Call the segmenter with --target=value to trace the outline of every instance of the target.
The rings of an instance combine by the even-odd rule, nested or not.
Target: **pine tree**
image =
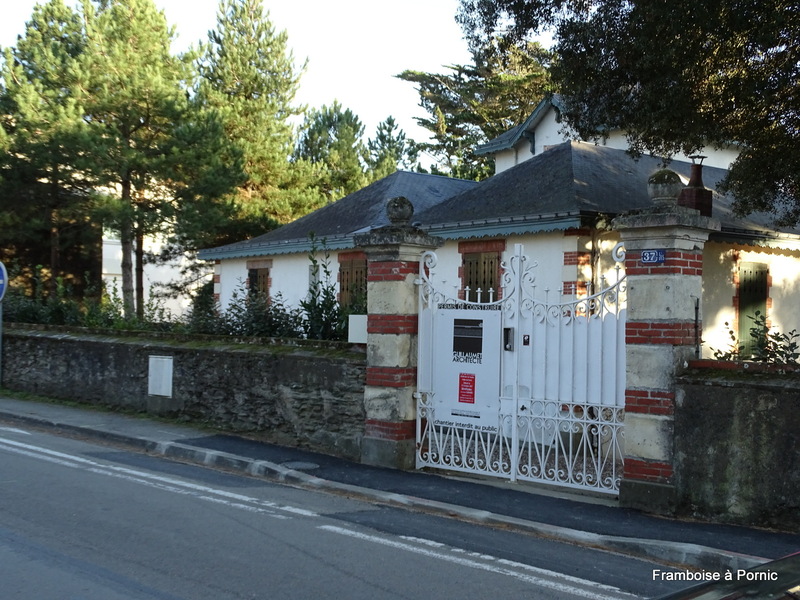
[[[15,46],[4,50],[2,67],[3,83],[0,93],[3,151],[0,160],[0,210],[2,214],[2,242],[4,258],[15,258],[31,267],[41,260],[47,267],[43,274],[52,294],[60,277],[71,286],[82,287],[85,269],[91,272],[96,284],[99,277],[99,260],[94,268],[85,260],[98,255],[99,230],[91,224],[91,205],[86,180],[81,171],[83,133],[86,129],[78,93],[80,74],[78,59],[85,46],[80,17],[60,0],[52,0],[46,4],[36,6],[23,34]]]
[[[358,116],[349,109],[344,109],[337,100],[330,106],[324,106],[318,110],[313,110],[306,116],[294,157],[299,160],[306,160],[322,169],[320,176],[320,187],[328,201],[334,201],[366,186],[371,180],[367,172],[369,157],[368,150],[363,140],[364,126]]]
[[[400,129],[393,117],[389,116],[386,120],[379,124],[374,138],[368,141],[370,176],[371,180],[377,180],[389,175],[399,169],[410,170],[418,169],[418,150],[415,142],[406,138],[405,132]]]
[[[169,52],[174,33],[152,0],[101,0],[96,8],[87,0],[82,5],[87,47],[81,56],[85,111],[90,125],[92,161],[90,168],[95,183],[108,191],[107,223],[119,231],[122,254],[122,296],[126,317],[142,316],[144,304],[143,273],[144,257],[143,242],[146,236],[160,231],[166,219],[164,211],[173,199],[169,183],[174,173],[170,154],[174,152],[174,129],[191,118],[187,90],[192,74],[190,57],[176,57]],[[134,283],[134,251],[135,255],[135,288]]]
[[[198,97],[205,106],[218,112],[222,116],[225,136],[240,149],[246,179],[227,200],[233,204],[233,214],[228,226],[215,242],[234,241],[256,235],[301,216],[321,205],[322,199],[314,185],[312,166],[301,160],[291,160],[295,134],[290,120],[302,113],[304,107],[293,105],[304,66],[296,68],[286,32],[278,32],[263,9],[261,0],[223,0],[219,6],[216,29],[209,32],[208,43],[199,66],[201,76],[197,90]]]
[[[428,113],[428,117],[416,118],[419,125],[431,132],[431,142],[419,143],[419,149],[431,153],[440,163],[434,171],[454,177],[480,180],[492,175],[493,169],[490,157],[475,155],[475,148],[524,121],[549,90],[549,78],[546,67],[548,55],[538,44],[530,43],[501,50],[501,40],[496,40],[472,51],[473,64],[449,66],[446,73],[429,73],[407,70],[396,77],[416,84],[421,106]]]

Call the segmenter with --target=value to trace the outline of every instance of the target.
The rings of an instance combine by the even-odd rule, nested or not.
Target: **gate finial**
[[[386,209],[388,218],[392,225],[397,226],[405,226],[410,225],[414,210],[412,203],[406,197],[400,196],[391,199],[387,202]]]

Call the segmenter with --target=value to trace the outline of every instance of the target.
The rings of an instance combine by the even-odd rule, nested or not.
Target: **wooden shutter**
[[[485,252],[483,253],[468,253],[463,255],[463,286],[470,289],[465,295],[466,300],[475,302],[479,300],[478,290],[480,290],[480,302],[487,303],[491,300],[497,300],[498,296],[499,272],[499,254],[495,252]],[[494,293],[489,295],[491,289]]]
[[[741,263],[739,270],[739,307],[738,332],[739,340],[743,346],[742,357],[748,357],[753,353],[757,341],[750,334],[757,312],[764,316],[767,315],[768,281],[768,265],[759,263]]]

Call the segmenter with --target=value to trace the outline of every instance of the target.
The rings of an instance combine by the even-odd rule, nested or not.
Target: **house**
[[[551,302],[588,295],[603,288],[616,267],[612,254],[620,235],[610,227],[613,216],[653,206],[647,190],[648,177],[663,167],[660,159],[645,155],[635,160],[615,143],[604,145],[558,139],[557,99],[543,102],[524,124],[482,147],[498,156],[498,174],[480,183],[400,171],[313,213],[258,238],[200,252],[200,258],[215,261],[215,294],[224,307],[238,286],[256,286],[274,296],[280,293],[287,305],[297,305],[309,290],[309,234],[313,232],[330,254],[330,269],[343,304],[350,302],[350,290],[363,284],[366,274],[364,253],[353,244],[353,236],[387,224],[384,208],[389,197],[406,196],[415,207],[413,223],[445,242],[438,252],[437,274],[472,301],[486,302],[501,295],[501,262],[507,260],[518,243],[537,265],[536,289]],[[770,325],[784,332],[800,328],[800,317],[795,309],[800,283],[800,230],[771,228],[769,216],[760,214],[738,219],[731,211],[731,199],[714,191],[727,171],[712,163],[723,164],[729,157],[724,151],[702,168],[702,183],[712,191],[712,216],[722,224],[705,245],[703,301],[697,312],[703,323],[703,356],[730,348],[730,330],[741,340],[747,340],[755,311],[768,315]],[[687,184],[692,172],[692,162],[674,159],[669,166]]]
[[[366,280],[366,259],[363,252],[354,247],[353,236],[389,223],[384,206],[389,199],[399,196],[414,198],[416,210],[424,210],[460,193],[476,186],[476,182],[425,174],[398,171],[358,191],[282,227],[250,240],[201,251],[198,258],[215,261],[215,298],[226,307],[236,292],[243,287],[255,287],[271,296],[281,295],[286,305],[297,306],[307,293],[313,276],[309,255],[313,247],[320,251],[320,260],[326,251],[330,257],[328,267],[333,280],[338,281],[339,301],[346,305],[350,302],[349,293],[356,282]]]
[[[155,293],[182,278],[182,271],[191,261],[190,255],[184,255],[165,263],[144,262],[143,271],[144,300],[146,306],[152,306],[157,312],[163,309],[170,316],[180,316],[191,306],[191,298],[188,294],[175,297],[160,297]],[[122,284],[122,249],[118,233],[106,229],[102,239],[102,279],[106,289],[113,295],[121,296]],[[163,236],[156,236],[146,236],[144,240],[144,250],[146,255],[160,255],[166,241]]]
[[[563,123],[560,117],[563,109],[559,95],[553,95],[542,100],[525,122],[511,129],[476,149],[478,155],[492,155],[495,160],[495,173],[499,173],[526,160],[553,145],[577,138],[577,134]],[[726,169],[738,155],[738,150],[734,144],[726,148],[708,150],[704,165]],[[600,145],[627,151],[629,145],[624,133],[620,131],[612,131],[609,136],[599,141]],[[689,157],[679,155],[678,160],[689,161]]]

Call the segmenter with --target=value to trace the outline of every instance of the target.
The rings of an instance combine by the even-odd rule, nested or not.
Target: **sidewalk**
[[[483,479],[471,479],[419,472],[406,472],[363,465],[314,452],[253,441],[232,435],[214,435],[196,428],[101,411],[46,403],[0,398],[0,423],[7,425],[27,425],[122,445],[154,454],[204,465],[229,469],[277,481],[351,496],[528,532],[562,541],[601,548],[669,563],[712,570],[747,568],[800,550],[800,536],[742,527],[679,521],[654,517],[618,507],[612,499],[598,501],[569,494],[548,494],[531,485]]]

